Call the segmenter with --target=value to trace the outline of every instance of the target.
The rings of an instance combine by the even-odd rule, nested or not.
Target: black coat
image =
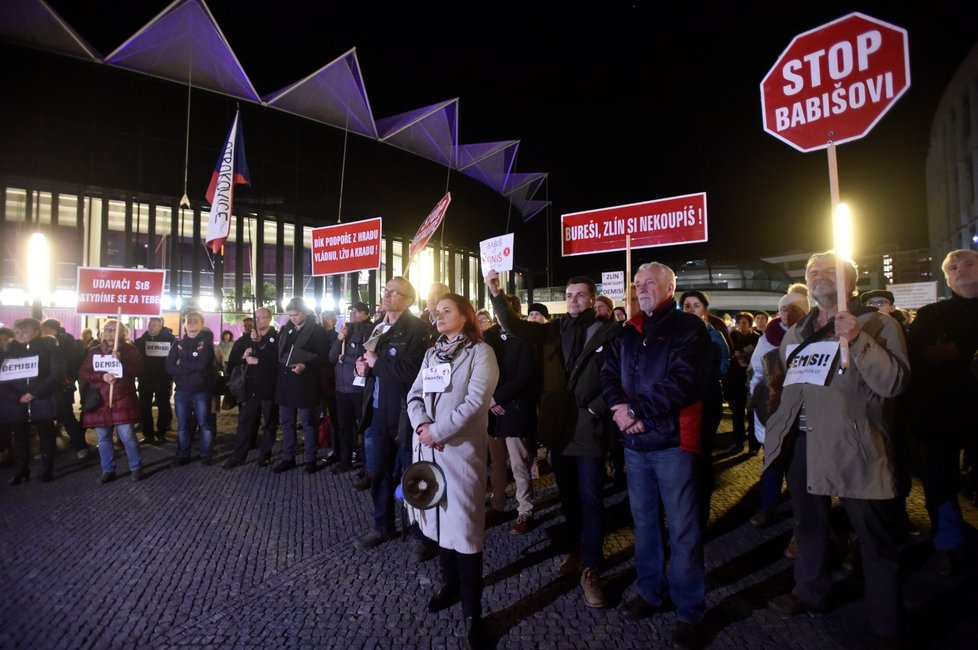
[[[485,339],[493,347],[500,372],[499,380],[493,395],[494,401],[506,411],[503,415],[496,415],[492,433],[498,437],[534,437],[537,423],[537,405],[539,394],[539,358],[535,346],[511,334],[501,333]]]
[[[593,310],[576,318],[565,316],[543,324],[522,320],[510,310],[505,296],[501,293],[491,299],[496,313],[506,330],[522,339],[543,349],[543,373],[547,394],[541,398],[539,440],[556,452],[571,456],[602,457],[613,430],[610,412],[602,396],[600,382],[601,369],[611,344],[623,328],[615,321],[602,321],[593,318]],[[587,322],[587,337],[582,349],[569,368],[566,366],[563,342],[567,340],[572,328],[580,327]],[[554,385],[561,376],[559,368],[563,368],[564,389]]]
[[[698,453],[700,441],[700,402],[704,393],[711,355],[711,343],[706,324],[697,316],[676,310],[674,301],[649,316],[640,311],[628,321],[608,355],[601,378],[604,397],[609,406],[627,403],[644,424],[646,431],[638,434],[619,434],[623,445],[638,451],[648,451],[680,447]]]
[[[276,400],[279,406],[289,408],[315,408],[320,403],[322,396],[320,370],[324,365],[328,365],[329,339],[325,330],[309,317],[298,331],[290,320],[283,327],[278,337],[278,376],[276,386]],[[293,372],[292,367],[301,361],[305,365],[305,369],[300,375]]]
[[[356,360],[364,353],[363,343],[369,338],[373,328],[373,324],[367,320],[359,323],[347,323],[347,336],[341,341],[337,339],[333,341],[330,349],[329,358],[330,363],[334,365],[336,392],[351,394],[362,394],[365,384],[360,386],[354,385]]]
[[[55,419],[59,412],[64,382],[64,361],[58,350],[58,344],[55,338],[41,336],[24,345],[12,339],[0,356],[0,360],[23,359],[38,356],[38,377],[0,382],[0,422],[7,424],[14,424]],[[19,403],[20,397],[29,392],[34,398],[29,405]]]
[[[391,328],[380,337],[375,348],[378,358],[368,377],[364,395],[364,416],[361,420],[363,427],[373,424],[375,435],[386,435],[393,439],[400,437],[400,441],[409,445],[411,429],[406,412],[406,398],[420,370],[428,343],[428,326],[410,312],[404,311]],[[379,380],[378,421],[371,421],[370,414],[372,410],[374,385]]]
[[[177,340],[168,328],[162,328],[159,334],[155,336],[145,332],[132,343],[136,346],[144,360],[144,370],[139,376],[139,389],[156,389],[169,390],[173,380],[166,370],[166,357],[149,357],[146,353],[146,341],[167,343],[171,345]]]
[[[276,391],[276,382],[278,374],[278,332],[271,326],[264,336],[257,342],[252,341],[250,334],[243,334],[235,343],[229,355],[227,368],[229,376],[235,366],[241,366],[245,367],[245,389],[248,400],[255,399],[264,401],[275,399]],[[258,364],[248,364],[243,357],[245,351],[250,348],[253,356],[258,359]]]

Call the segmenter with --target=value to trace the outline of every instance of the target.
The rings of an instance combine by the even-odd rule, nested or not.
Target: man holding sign
[[[806,279],[815,307],[786,333],[779,350],[787,371],[780,405],[767,422],[764,471],[777,462],[787,467],[787,479],[793,505],[798,553],[794,568],[796,584],[792,592],[774,599],[768,605],[783,617],[826,609],[832,582],[828,565],[831,497],[838,496],[860,541],[871,626],[884,641],[900,637],[899,613],[901,602],[898,574],[899,562],[890,520],[894,511],[890,502],[896,495],[893,449],[893,399],[905,390],[910,376],[907,349],[899,324],[888,316],[850,301],[848,312],[837,300],[837,282],[845,282],[845,295],[851,296],[856,282],[856,266],[846,261],[844,278],[836,278],[836,257],[832,252],[813,255],[806,268]],[[848,370],[839,370],[839,340],[844,338],[849,342],[850,360]]]

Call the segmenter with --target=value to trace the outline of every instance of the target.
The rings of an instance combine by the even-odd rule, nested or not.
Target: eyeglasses
[[[383,297],[397,297],[399,296],[410,297],[409,295],[396,289],[385,289],[381,292]]]
[[[889,305],[891,303],[887,300],[883,299],[875,299],[873,300],[867,301],[866,305],[874,307],[880,307]]]
[[[491,323],[491,320],[487,318],[478,318],[479,322],[484,324],[487,323]]]

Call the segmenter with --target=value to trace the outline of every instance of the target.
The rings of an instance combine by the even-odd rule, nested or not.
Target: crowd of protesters
[[[915,317],[896,308],[893,293],[880,289],[856,295],[856,266],[846,260],[841,278],[832,252],[811,256],[803,284],[793,285],[779,300],[777,314],[742,312],[725,320],[710,313],[710,296],[692,289],[677,298],[673,269],[653,261],[635,273],[630,313],[602,295],[587,276],[571,277],[566,284],[566,315],[552,319],[546,304],[528,305],[502,292],[495,271],[485,276],[493,309],[478,311],[440,282],[430,286],[420,318],[411,311],[419,297],[409,280],[395,276],[386,283],[375,321],[359,301],[338,330],[334,313],[317,316],[299,297],[287,303],[285,324],[277,330],[271,310],[257,308],[237,340],[226,330],[217,346],[199,311],[186,310],[177,336],[155,317],[134,342],[122,322],[107,320],[96,338],[88,329],[77,342],[54,320],[23,319],[0,331],[0,462],[15,466],[11,486],[31,479],[32,431],[40,438],[41,482],[53,479],[58,427],[64,427],[76,455],[86,456],[85,429],[95,429],[103,484],[117,479],[113,432],[123,447],[132,480],[144,479],[136,427],[146,443],[163,443],[176,413],[177,436],[173,467],[190,464],[194,439],[203,465],[215,462],[214,393],[239,412],[231,450],[222,467],[236,472],[256,449],[256,464],[278,474],[299,467],[311,474],[331,464],[336,475],[360,469],[354,487],[370,490],[373,525],[354,542],[358,549],[375,548],[396,536],[397,487],[405,468],[418,461],[436,462],[447,477],[447,495],[431,510],[410,510],[411,558],[418,563],[438,556],[443,582],[427,605],[433,613],[460,603],[470,648],[485,645],[481,603],[485,528],[503,521],[510,472],[515,482],[516,516],[509,531],[522,535],[534,526],[533,475],[541,448],[553,470],[567,529],[561,574],[579,575],[583,599],[588,607],[606,608],[603,579],[604,486],[610,474],[626,486],[634,526],[637,587],[619,608],[625,620],[640,620],[675,605],[674,647],[699,648],[706,607],[703,535],[709,521],[714,458],[764,451],[757,511],[749,523],[762,528],[774,520],[786,481],[795,533],[785,555],[794,558],[794,588],[768,605],[783,617],[823,611],[831,605],[832,497],[837,497],[847,520],[849,548],[864,569],[870,624],[881,646],[899,647],[904,634],[897,535],[907,530],[905,508],[911,467],[922,476],[939,574],[951,574],[969,560],[958,495],[962,449],[973,462],[977,454],[969,405],[978,397],[978,252],[958,249],[948,254],[942,266],[952,297],[921,308]],[[729,446],[714,450],[724,402],[734,420]],[[76,381],[81,386],[82,421],[73,414]],[[325,433],[329,454],[317,457]],[[273,457],[278,429],[282,431],[277,461]]]

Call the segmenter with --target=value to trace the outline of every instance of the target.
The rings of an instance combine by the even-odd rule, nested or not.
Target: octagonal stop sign
[[[906,30],[859,13],[852,13],[794,38],[761,82],[761,93],[764,130],[804,153],[863,137],[910,87],[908,36]]]

